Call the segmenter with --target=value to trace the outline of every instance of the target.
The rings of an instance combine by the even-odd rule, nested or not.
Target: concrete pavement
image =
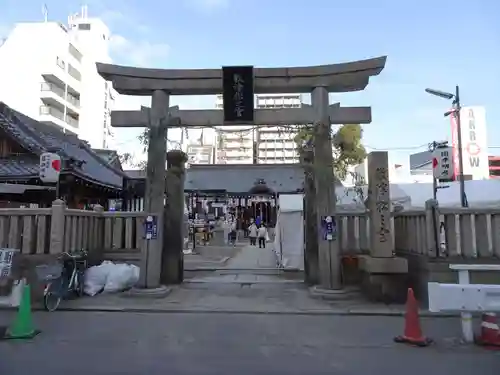
[[[402,332],[401,318],[379,317],[336,317],[272,315],[190,314],[134,314],[79,312],[35,313],[35,322],[43,332],[32,341],[16,342],[0,342],[0,374],[23,375],[32,373],[86,375],[114,374],[227,375],[242,374],[291,375],[316,374],[357,375],[361,374],[384,375],[400,374],[409,375],[436,374],[469,375],[475,373],[486,375],[498,374],[500,363],[499,353],[459,344],[459,326],[449,319],[423,319],[425,332],[431,332],[437,344],[427,348],[413,348],[393,343],[392,337]],[[0,324],[9,319],[11,312],[0,312]]]
[[[268,244],[263,250],[257,246],[246,245],[232,257],[230,258],[214,272],[196,277],[191,278],[186,282],[191,283],[236,283],[243,284],[264,283],[285,282],[290,281],[281,276],[285,273],[276,268],[277,264],[275,255],[272,249],[272,244]]]

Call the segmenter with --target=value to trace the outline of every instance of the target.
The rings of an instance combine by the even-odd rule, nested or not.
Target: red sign
[[[55,159],[57,160],[53,160],[51,164],[53,169],[58,172],[60,172],[61,168],[61,160]]]

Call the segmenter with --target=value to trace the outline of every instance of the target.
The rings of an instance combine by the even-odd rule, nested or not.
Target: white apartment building
[[[216,154],[215,145],[215,141],[214,135],[212,131],[214,129],[202,129],[200,134],[194,139],[189,139],[187,144],[184,150],[186,152],[188,160],[187,165],[199,164],[214,164]],[[189,131],[187,131],[187,132],[189,136]]]
[[[255,133],[251,126],[246,125],[244,126],[225,126],[217,131],[216,138],[216,155],[215,159],[217,164],[253,164],[253,152]],[[223,110],[223,98],[221,93],[216,99],[216,108]]]
[[[291,163],[298,163],[299,159],[296,146],[294,139],[297,132],[297,127],[291,124],[287,127],[277,127],[273,126],[265,127],[260,127],[256,130],[257,154],[258,164],[264,164]],[[289,108],[300,108],[303,102],[300,94],[271,95],[257,95],[256,100],[256,107],[264,109]]]
[[[70,132],[89,142],[93,148],[108,148],[113,139],[110,124],[110,113],[115,95],[111,87],[98,75],[95,63],[99,61],[106,62],[110,61],[108,50],[110,31],[100,19],[88,18],[86,7],[82,7],[82,13],[69,17],[67,26],[57,22],[34,22],[18,23],[6,38],[0,48],[0,100],[16,110],[41,122],[60,128],[64,131]]]
[[[293,124],[286,130],[281,127],[270,126],[266,127],[262,126],[256,129],[247,125],[241,126],[226,126],[218,131],[216,149],[216,163],[221,164],[241,164],[266,163],[270,164],[283,163],[294,163],[298,162],[298,157],[294,141],[295,132]],[[277,94],[269,95],[256,95],[256,108],[299,108],[302,104],[302,99],[301,95],[295,94]],[[218,95],[216,102],[216,109],[223,109],[223,100],[222,95]]]

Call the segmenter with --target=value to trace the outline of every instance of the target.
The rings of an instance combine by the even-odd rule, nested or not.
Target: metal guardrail
[[[432,312],[440,312],[444,311],[451,312],[461,312],[462,335],[465,341],[470,343],[474,341],[474,334],[472,322],[472,313],[477,312],[496,312],[500,311],[500,285],[480,284],[470,284],[470,271],[500,271],[500,265],[487,264],[483,265],[477,264],[451,264],[449,269],[458,271],[459,284],[444,284],[432,282],[428,283],[428,288],[429,310]]]

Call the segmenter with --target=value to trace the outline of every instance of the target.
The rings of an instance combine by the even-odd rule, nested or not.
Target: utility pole
[[[333,163],[331,129],[329,114],[329,94],[327,88],[323,87],[315,87],[311,94],[311,98],[312,106],[315,111],[314,136],[313,142],[314,156],[314,172],[316,183],[316,190],[317,220],[320,238],[319,239],[318,248],[320,275],[319,274],[320,287],[327,289],[339,290],[343,288],[341,281],[340,246],[336,229],[337,227],[335,219],[336,207],[335,184],[335,179],[333,173]],[[330,218],[334,222],[325,223],[326,218]],[[327,229],[329,232],[328,236],[326,233]]]
[[[429,94],[449,100],[453,99],[452,104],[452,109],[446,112],[444,115],[446,117],[451,115],[453,120],[455,121],[457,136],[458,159],[459,169],[458,176],[454,177],[459,179],[460,189],[460,199],[462,207],[468,207],[467,199],[465,192],[464,171],[463,166],[463,150],[462,145],[461,122],[461,110],[460,93],[459,86],[457,85],[455,86],[455,94],[434,89],[428,88],[424,89]]]
[[[462,144],[461,123],[461,107],[459,87],[460,86],[456,85],[455,94],[453,104],[454,109],[451,115],[455,117],[456,122],[457,132],[457,139],[459,166],[460,189],[461,201],[461,207],[468,207],[465,191],[464,171],[463,164],[463,148]]]

